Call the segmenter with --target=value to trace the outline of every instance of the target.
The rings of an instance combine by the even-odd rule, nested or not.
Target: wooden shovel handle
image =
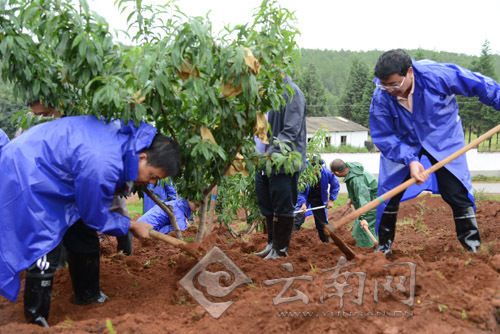
[[[366,232],[374,244],[375,248],[378,244],[378,241],[373,235],[369,229],[366,225],[362,225],[362,227]]]
[[[367,212],[375,208],[383,202],[388,200],[417,182],[414,178],[410,178],[410,179],[375,199],[346,216],[335,222],[333,227],[338,228],[355,219]],[[431,174],[445,165],[481,143],[495,134],[500,131],[500,124],[499,124],[467,145],[432,166],[426,170],[427,174]]]
[[[157,231],[150,229],[149,234],[152,238],[164,241],[174,246],[179,247],[184,246],[187,244],[186,242]]]

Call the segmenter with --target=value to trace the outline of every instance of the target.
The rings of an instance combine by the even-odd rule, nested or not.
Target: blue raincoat
[[[330,200],[334,201],[337,197],[340,189],[340,185],[338,180],[334,174],[323,164],[322,167],[320,180],[321,198],[324,205]],[[309,184],[306,189],[300,193],[299,193],[295,210],[298,211],[302,205],[302,204],[307,203],[307,199],[309,194],[310,188]],[[313,214],[312,211],[306,212],[306,217]],[[327,208],[325,208],[325,214],[327,218]],[[310,205],[307,206],[310,208]]]
[[[165,211],[156,205],[148,211],[142,216],[137,220],[153,225],[153,229],[162,233],[167,234],[174,230],[173,229],[169,218]],[[186,219],[189,219],[191,212],[187,199],[180,199],[176,200],[165,202],[166,205],[171,205],[178,224],[180,230],[184,230],[188,228],[187,227]]]
[[[5,145],[8,143],[9,143],[9,139],[5,132],[1,129],[0,130],[0,149]]]
[[[173,185],[172,180],[169,186],[165,183],[164,185],[159,184],[155,186],[156,185],[149,184],[148,187],[161,201],[166,201],[173,200],[177,199],[177,193]],[[144,194],[143,203],[144,208],[144,212],[146,212],[156,205],[155,203],[148,195]]]
[[[378,194],[381,195],[402,183],[409,172],[409,163],[418,160],[418,155],[422,147],[439,161],[464,147],[464,135],[455,95],[477,96],[481,102],[498,110],[500,109],[500,85],[490,78],[453,64],[443,64],[428,60],[413,61],[414,84],[413,107],[412,113],[399,104],[396,97],[379,88],[375,88],[370,109],[370,129],[372,140],[381,152]],[[466,156],[462,155],[444,166],[459,179],[468,190],[470,199],[474,204],[470,173],[467,165]],[[429,190],[439,194],[434,174],[422,185],[409,187],[402,198],[404,200],[414,197],[424,190]],[[386,205],[384,202],[377,209],[377,219],[376,230],[378,231],[379,222]],[[426,168],[430,166],[430,162],[426,158],[422,163]]]
[[[80,218],[89,226],[101,232],[117,236],[126,234],[130,226],[129,218],[113,212],[109,211],[115,192],[125,186],[128,181],[136,180],[138,172],[139,152],[150,146],[157,130],[149,125],[142,123],[137,130],[132,124],[127,126],[117,121],[108,124],[91,116],[64,117],[33,127],[1,149],[0,162],[0,234],[0,294],[12,301],[16,301],[20,286],[19,273],[30,266],[33,262],[53,249],[59,244],[68,228]]]

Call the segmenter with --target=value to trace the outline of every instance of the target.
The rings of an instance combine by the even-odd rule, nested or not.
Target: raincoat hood
[[[364,168],[360,163],[356,162],[346,162],[346,166],[349,168],[349,172],[344,179],[344,182],[346,182],[354,177],[363,175],[364,173]]]

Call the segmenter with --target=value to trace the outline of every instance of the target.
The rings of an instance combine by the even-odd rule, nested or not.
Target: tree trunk
[[[468,142],[469,144],[471,141],[472,128],[472,124],[470,124],[469,127]]]
[[[491,136],[488,141],[488,151],[491,151]]]
[[[206,222],[207,214],[207,208],[208,196],[209,195],[205,196],[201,203],[199,221],[198,230],[195,238],[195,242],[198,243],[202,241],[203,239]]]
[[[213,221],[217,196],[218,188],[219,187],[215,186],[212,191],[211,199],[210,202],[210,206],[208,214],[207,222],[206,227],[206,231],[205,235],[211,233],[213,226]]]
[[[183,240],[182,232],[180,231],[175,215],[172,210],[171,207],[168,206],[159,199],[151,190],[146,188],[145,193],[161,208],[166,212],[168,216],[175,233],[176,237],[181,240]]]

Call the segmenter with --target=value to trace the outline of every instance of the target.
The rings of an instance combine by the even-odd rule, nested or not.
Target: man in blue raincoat
[[[169,186],[167,183],[154,185],[148,185],[148,189],[149,189],[162,201],[171,201],[177,199],[177,193],[174,186],[172,180]],[[152,208],[156,205],[154,201],[146,194],[144,194],[143,203],[144,213],[148,212]]]
[[[327,210],[333,207],[333,204],[337,197],[340,189],[340,185],[336,177],[325,165],[323,160],[313,157],[312,165],[319,169],[320,174],[320,178],[317,183],[313,185],[309,184],[298,196],[296,207],[299,210],[305,211],[308,207],[314,207],[325,206],[325,208],[312,211],[314,218],[315,224],[319,237],[322,242],[328,242],[329,240],[328,236],[324,234],[324,226],[328,223],[327,214]],[[295,217],[294,224],[294,230],[299,230],[307,215],[308,214],[300,213]]]
[[[178,144],[168,137],[156,133],[156,128],[143,123],[137,128],[131,123],[127,125],[120,121],[115,121],[108,124],[91,116],[77,116],[62,118],[35,126],[0,149],[0,227],[0,294],[12,301],[16,301],[20,286],[19,273],[26,269],[26,280],[24,300],[25,314],[28,322],[46,326],[49,311],[52,280],[58,261],[59,245],[63,239],[67,250],[76,304],[85,304],[104,301],[107,297],[99,290],[99,242],[96,230],[105,233],[118,236],[126,234],[129,229],[138,237],[148,238],[148,231],[152,226],[143,222],[131,222],[129,218],[109,210],[116,193],[127,194],[133,185],[153,183],[167,176],[175,176],[180,168],[180,156]]]
[[[475,215],[475,207],[470,176],[465,155],[460,156],[429,176],[425,171],[425,167],[435,163],[464,147],[464,135],[455,95],[476,96],[483,103],[500,111],[500,85],[490,78],[453,64],[443,64],[428,60],[414,61],[402,49],[388,51],[381,55],[375,67],[375,75],[378,79],[377,87],[374,92],[370,110],[370,128],[372,140],[381,152],[378,194],[383,194],[411,177],[416,178],[417,184],[407,189],[405,197],[402,192],[377,208],[377,227],[379,239],[378,250],[389,256],[395,235],[396,221],[400,200],[413,197],[423,190],[430,190],[439,194],[452,207],[457,236],[463,247],[469,251],[476,252],[481,242]]]
[[[155,205],[142,216],[136,220],[138,221],[147,223],[153,226],[153,229],[162,233],[167,234],[174,230],[169,217],[164,210],[157,205]],[[171,206],[180,230],[185,230],[188,226],[186,220],[190,218],[192,212],[196,211],[197,207],[195,203],[185,199],[178,199],[169,201],[164,204]]]

